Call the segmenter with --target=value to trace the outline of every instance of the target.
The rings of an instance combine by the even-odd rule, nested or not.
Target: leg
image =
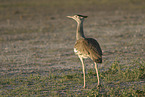
[[[95,63],[95,67],[97,76],[98,82],[98,87],[100,83],[99,82],[99,78],[97,66],[96,62],[93,63]]]
[[[84,82],[84,87],[82,88],[85,88],[85,68],[84,64],[83,59],[82,57],[79,57],[81,61],[83,70]]]

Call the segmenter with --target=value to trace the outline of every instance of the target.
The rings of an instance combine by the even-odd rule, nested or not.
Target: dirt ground
[[[107,69],[115,61],[119,61],[123,65],[132,65],[131,63],[135,61],[145,61],[145,7],[139,7],[135,2],[134,6],[129,3],[128,8],[126,7],[124,8],[119,5],[120,4],[115,2],[108,4],[108,6],[105,2],[101,9],[101,5],[95,6],[95,4],[90,2],[84,8],[85,3],[81,3],[81,1],[70,1],[70,6],[66,4],[69,2],[63,0],[59,5],[58,0],[51,1],[49,0],[33,1],[23,0],[22,2],[18,0],[11,0],[7,2],[3,0],[0,0],[0,61],[0,76],[5,76],[12,77],[17,76],[22,73],[26,73],[38,72],[45,75],[47,72],[43,71],[50,71],[55,73],[56,70],[61,70],[67,74],[67,70],[74,70],[82,67],[80,61],[73,51],[73,47],[75,42],[76,23],[72,20],[65,17],[68,15],[81,14],[89,16],[85,19],[84,26],[84,30],[86,37],[91,37],[96,39],[99,43],[103,51],[103,63],[98,65],[100,72]],[[93,68],[93,62],[89,59],[85,61],[86,68]],[[112,4],[118,4],[119,7],[116,6]],[[145,4],[143,0],[142,1],[142,5]],[[82,70],[77,72],[82,73]],[[70,71],[74,74],[76,72]],[[79,5],[81,4],[81,8]],[[97,3],[100,4],[104,3]]]

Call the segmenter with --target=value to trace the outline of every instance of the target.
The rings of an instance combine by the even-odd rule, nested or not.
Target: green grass
[[[130,66],[120,65],[120,63],[116,61],[112,63],[111,67],[104,71],[99,72],[102,84],[103,85],[99,88],[96,87],[97,80],[95,72],[96,71],[91,69],[87,70],[86,81],[87,79],[87,88],[85,89],[82,88],[83,84],[83,75],[79,72],[74,71],[74,73],[70,73],[68,72],[73,72],[73,70],[68,70],[67,73],[69,74],[66,74],[66,70],[55,70],[56,72],[49,71],[48,70],[46,75],[41,74],[38,70],[38,72],[25,73],[17,74],[12,76],[6,75],[2,77],[1,76],[0,83],[0,96],[51,96],[87,96],[91,97],[98,96],[116,96],[125,97],[123,96],[129,97],[133,97],[137,96],[141,97],[141,96],[145,95],[145,86],[144,82],[145,76],[145,63],[142,61],[135,61],[130,64]],[[80,69],[77,70],[80,71]]]

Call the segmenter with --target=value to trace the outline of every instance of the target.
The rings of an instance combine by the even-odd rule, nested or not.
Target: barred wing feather
[[[76,52],[80,52],[78,53],[81,54],[85,56],[89,56],[92,60],[98,63],[102,63],[102,51],[99,44],[95,39],[89,38],[83,38],[78,40],[77,40],[74,48],[78,51]]]

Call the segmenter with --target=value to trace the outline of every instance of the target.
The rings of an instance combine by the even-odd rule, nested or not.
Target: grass
[[[125,97],[141,97],[145,95],[145,80],[144,43],[145,19],[144,14],[145,4],[144,0],[89,0],[91,1],[85,0],[61,0],[61,2],[57,2],[58,0],[35,0],[22,0],[24,1],[16,0],[0,0],[0,48],[0,97],[13,97],[26,96],[55,97],[64,96],[71,97],[75,96],[80,97],[101,97],[99,96],[105,97],[107,96],[112,97],[116,96]],[[100,88],[96,88],[97,82],[96,75],[92,65],[86,65],[93,63],[90,61],[85,61],[87,71],[86,78],[86,89],[83,89],[83,79],[82,70],[79,59],[73,54],[73,46],[75,42],[75,34],[76,24],[72,21],[66,18],[65,16],[74,14],[76,13],[84,14],[89,16],[84,23],[85,33],[86,35],[97,39],[100,44],[103,51],[103,63],[99,67],[99,72],[101,84]]]
[[[102,84],[103,85],[99,88],[96,87],[97,80],[96,78],[95,69],[94,71],[91,69],[87,70],[88,72],[86,76],[87,82],[87,88],[85,89],[82,88],[83,84],[83,76],[80,72],[78,73],[68,73],[73,71],[69,70],[67,70],[68,75],[67,73],[66,75],[66,70],[56,70],[56,72],[47,71],[47,72],[46,76],[41,73],[39,73],[40,71],[28,73],[23,73],[12,76],[6,75],[1,77],[0,82],[0,96],[35,96],[33,95],[40,96],[87,96],[91,97],[98,96],[116,96],[125,97],[123,96],[132,97],[138,96],[140,97],[144,95],[145,95],[145,86],[144,82],[145,76],[145,62],[143,61],[138,61],[138,60],[133,62],[130,66],[120,65],[120,63],[116,61],[112,63],[111,67],[104,71],[99,72]]]
[[[62,0],[62,2],[58,2],[57,0],[53,1],[49,0],[42,0],[41,2],[38,0],[33,0],[29,1],[29,0],[22,1],[14,0],[9,2],[11,3],[7,3],[7,1],[2,1],[0,0],[1,2],[0,7],[24,7],[39,6],[47,6],[52,7],[56,6],[62,8],[69,8],[75,6],[75,7],[79,7],[80,5],[83,6],[85,5],[85,8],[87,8],[90,6],[88,5],[93,5],[93,6],[95,5],[101,7],[99,6],[104,6],[102,7],[106,6],[109,7],[107,6],[112,5],[114,7],[119,6],[120,8],[124,7],[128,9],[131,8],[144,8],[143,6],[145,2],[142,0],[131,0],[133,1],[127,0],[110,0],[112,1],[104,0],[90,0],[92,1],[82,0],[79,1],[75,0],[70,0],[69,2],[66,0]],[[65,6],[60,6],[63,4]],[[125,5],[129,5],[128,7]]]

